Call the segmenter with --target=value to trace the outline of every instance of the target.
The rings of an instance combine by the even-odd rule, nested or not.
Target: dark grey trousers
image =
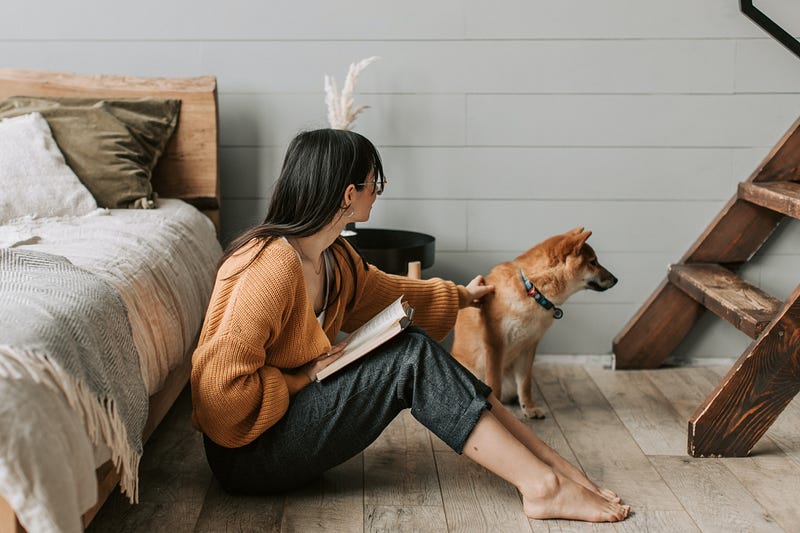
[[[400,411],[409,407],[413,416],[457,452],[461,454],[464,444],[484,410],[490,408],[487,398],[491,390],[474,376],[420,329],[411,327],[363,358],[323,380],[309,385],[291,398],[289,408],[284,417],[248,445],[236,448],[223,447],[204,436],[206,456],[213,473],[224,489],[230,492],[252,494],[286,491],[307,484],[329,469],[358,454],[374,441]]]

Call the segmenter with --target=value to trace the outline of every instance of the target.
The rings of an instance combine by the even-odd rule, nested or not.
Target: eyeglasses
[[[357,187],[364,187],[368,185],[373,185],[373,192],[380,196],[384,192],[385,186],[388,181],[385,176],[381,176],[381,179],[378,181],[371,181],[354,184]]]

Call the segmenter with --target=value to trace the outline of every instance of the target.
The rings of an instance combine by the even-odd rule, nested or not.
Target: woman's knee
[[[426,331],[419,327],[415,326],[409,326],[405,331],[405,335],[410,339],[415,342],[426,343],[437,343],[429,336]]]
[[[402,356],[404,360],[410,363],[415,364],[425,359],[433,357],[433,358],[450,357],[437,341],[432,338],[423,330],[417,327],[410,327],[404,332],[403,351]]]

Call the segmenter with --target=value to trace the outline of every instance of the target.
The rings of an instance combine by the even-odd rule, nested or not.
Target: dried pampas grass
[[[373,56],[351,64],[340,95],[335,79],[331,76],[325,74],[324,81],[326,95],[325,100],[328,110],[328,121],[331,128],[336,129],[350,130],[356,118],[369,105],[362,105],[354,109],[353,94],[356,80],[360,74],[366,67],[379,58],[378,56]]]

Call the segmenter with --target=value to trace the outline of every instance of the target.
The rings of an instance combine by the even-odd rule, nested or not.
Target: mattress
[[[104,279],[117,290],[127,309],[144,383],[150,396],[162,389],[168,373],[186,360],[199,332],[213,285],[215,270],[222,253],[212,222],[193,207],[179,200],[161,199],[157,210],[98,210],[89,216],[54,219],[29,219],[0,227],[0,246],[11,246],[59,255]],[[93,446],[85,432],[79,415],[65,405],[65,400],[58,392],[26,379],[0,379],[0,428],[0,494],[12,505],[24,527],[31,531],[81,531],[81,514],[93,505],[97,497],[95,467],[108,459],[108,449],[103,446]]]

